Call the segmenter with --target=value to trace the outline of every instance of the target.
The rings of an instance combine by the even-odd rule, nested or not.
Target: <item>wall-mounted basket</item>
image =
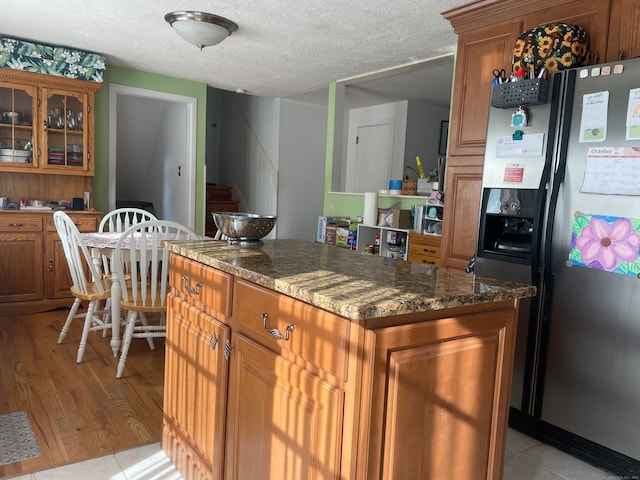
[[[548,79],[531,79],[492,85],[491,98],[491,106],[499,108],[511,108],[521,106],[545,104],[547,99],[548,83]]]

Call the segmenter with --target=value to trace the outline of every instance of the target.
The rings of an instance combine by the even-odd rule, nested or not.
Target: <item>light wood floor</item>
[[[62,345],[57,344],[58,335],[67,314],[66,308],[50,312],[24,315],[0,316],[0,414],[24,411],[29,415],[41,453],[41,457],[0,466],[0,478],[42,470],[116,452],[161,440],[164,357],[164,339],[155,339],[156,349],[152,352],[144,339],[133,339],[122,380],[115,378],[117,361],[109,347],[109,338],[103,338],[101,332],[91,332],[83,362],[77,365],[75,361],[83,320],[76,319]]]

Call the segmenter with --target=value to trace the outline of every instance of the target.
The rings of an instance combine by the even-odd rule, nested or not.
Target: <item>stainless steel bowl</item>
[[[268,235],[276,224],[277,216],[232,212],[212,212],[214,222],[221,233],[227,237],[231,242],[244,243],[259,242],[260,239]]]

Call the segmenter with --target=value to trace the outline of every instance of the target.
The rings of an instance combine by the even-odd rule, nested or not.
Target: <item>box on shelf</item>
[[[349,231],[347,244],[348,248],[353,249],[351,250],[356,250],[357,246],[357,231],[358,223],[362,222],[358,222],[356,223],[352,223],[349,227]]]
[[[338,217],[336,220],[336,245],[338,246],[356,249],[357,226],[362,221],[352,219],[347,217]]]
[[[336,245],[337,227],[335,224],[327,224],[326,229],[325,241],[324,243],[332,245]]]
[[[347,247],[348,245],[349,229],[349,225],[345,226],[336,226],[336,238],[335,242],[336,246]]]
[[[316,242],[321,243],[326,243],[326,233],[327,225],[334,222],[334,217],[330,216],[319,216],[318,219],[316,235]]]
[[[315,238],[316,243],[323,243],[356,249],[357,225],[362,223],[361,219],[354,220],[349,217],[343,216],[319,216]]]
[[[413,224],[411,214],[411,210],[399,209],[392,209],[392,221],[391,228],[409,229],[413,229]]]
[[[417,187],[416,189],[417,195],[430,195],[430,194],[433,189],[432,183],[426,178],[419,178],[417,181]]]

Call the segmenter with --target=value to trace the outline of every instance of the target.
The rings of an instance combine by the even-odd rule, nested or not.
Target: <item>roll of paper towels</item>
[[[364,216],[363,224],[369,226],[376,226],[378,218],[378,193],[374,192],[365,192],[364,197]]]

